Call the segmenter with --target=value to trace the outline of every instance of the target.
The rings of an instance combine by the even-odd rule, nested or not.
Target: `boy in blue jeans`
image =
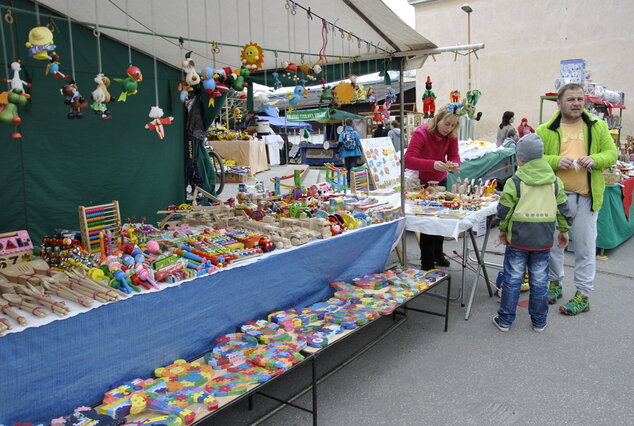
[[[506,246],[504,261],[504,272],[506,276],[500,307],[497,314],[492,321],[499,330],[505,332],[509,330],[515,318],[520,289],[525,271],[528,270],[530,291],[528,308],[534,332],[542,332],[547,325],[548,303],[547,295],[549,280],[548,269],[555,228],[559,231],[558,246],[565,247],[568,243],[568,232],[572,221],[563,184],[543,158],[544,148],[542,140],[538,135],[531,133],[520,139],[517,144],[516,153],[519,167],[515,175],[506,182],[498,205],[497,216],[501,219],[500,226],[499,242]]]

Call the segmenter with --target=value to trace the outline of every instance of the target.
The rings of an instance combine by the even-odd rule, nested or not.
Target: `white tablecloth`
[[[473,212],[461,219],[445,218],[441,218],[433,216],[429,216],[408,214],[406,204],[406,230],[433,235],[439,235],[458,239],[460,233],[465,231],[473,227],[487,217],[496,213],[498,201],[496,201],[477,211]]]

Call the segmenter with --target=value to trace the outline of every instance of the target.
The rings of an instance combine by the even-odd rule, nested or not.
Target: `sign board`
[[[330,113],[328,108],[320,108],[322,109],[303,110],[299,110],[290,112],[286,114],[286,119],[291,122],[296,121],[307,121],[326,120],[330,118]]]
[[[401,163],[399,153],[396,152],[390,138],[386,137],[368,138],[361,139],[361,146],[366,159],[370,176],[374,183],[376,189],[380,189],[391,188],[389,189],[400,190],[400,175]]]

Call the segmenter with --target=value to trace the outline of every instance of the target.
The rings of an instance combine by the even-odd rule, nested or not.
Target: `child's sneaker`
[[[562,288],[559,282],[560,281],[551,281],[549,285],[548,291],[547,295],[549,304],[554,304],[556,303],[558,299],[562,297]]]
[[[500,321],[498,316],[496,316],[492,318],[492,320],[495,326],[502,332],[507,332],[510,330],[510,326],[503,325]]]
[[[546,324],[541,327],[536,327],[538,326],[533,325],[533,327],[532,327],[535,332],[543,332],[547,326],[547,324]]]
[[[586,312],[589,311],[589,301],[588,296],[578,291],[577,291],[574,297],[567,303],[559,307],[560,312],[563,314],[572,316],[582,312]]]

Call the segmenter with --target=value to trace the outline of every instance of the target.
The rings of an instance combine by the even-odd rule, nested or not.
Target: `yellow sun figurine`
[[[249,43],[243,47],[240,55],[242,64],[251,72],[257,71],[263,64],[264,56],[262,48],[256,43]]]

